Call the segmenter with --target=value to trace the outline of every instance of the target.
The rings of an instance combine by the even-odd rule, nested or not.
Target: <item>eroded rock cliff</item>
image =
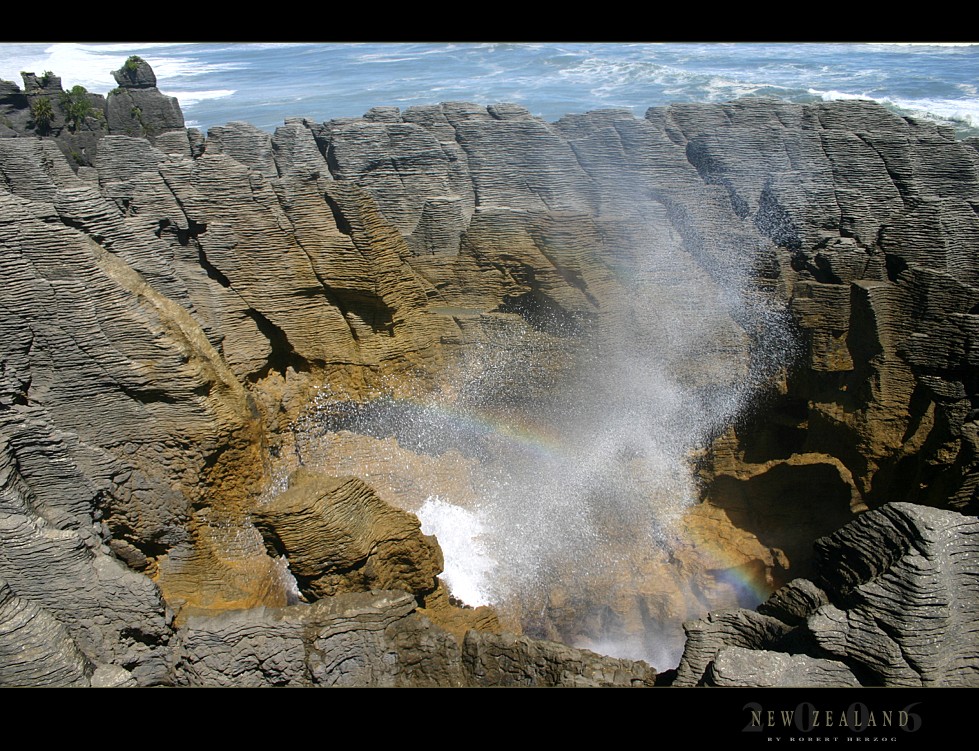
[[[458,607],[434,580],[442,555],[408,515],[443,490],[464,505],[480,504],[487,468],[521,469],[482,432],[478,451],[460,452],[446,426],[407,435],[403,419],[364,417],[364,404],[403,415],[435,408],[472,422],[536,420],[535,446],[576,441],[575,409],[589,420],[652,397],[647,382],[676,392],[656,430],[683,433],[667,463],[697,450],[702,503],[687,510],[671,540],[650,543],[645,508],[690,494],[688,488],[637,479],[587,488],[589,506],[535,510],[525,527],[562,522],[567,545],[528,552],[541,562],[534,586],[516,589],[499,607],[507,628],[583,646],[630,639],[651,655],[662,641],[680,644],[679,622],[748,598],[738,578],[763,595],[846,554],[810,544],[866,511],[895,500],[976,513],[978,417],[975,346],[979,297],[979,152],[940,127],[901,118],[865,101],[804,105],[758,100],[652,109],[644,117],[604,110],[546,123],[517,105],[440,104],[323,123],[291,119],[270,135],[241,122],[212,129],[206,139],[184,128],[178,105],[159,92],[148,64],[131,60],[116,73],[121,89],[91,104],[97,114],[68,124],[55,107],[44,128],[24,110],[42,97],[60,103],[57,76],[1,89],[9,122],[0,141],[0,249],[6,282],[0,295],[0,540],[0,680],[6,684],[431,685],[650,684],[655,676],[640,664],[604,662],[568,647],[504,635],[495,614]],[[867,615],[797,584],[828,624],[803,669],[832,683],[975,682],[968,671],[909,672],[896,660],[854,661]],[[741,634],[724,653],[686,659],[680,683],[750,674],[755,656],[732,650],[797,638],[780,616],[738,614],[699,630]],[[670,352],[666,361],[634,358],[630,369],[613,369],[612,358],[636,352]],[[625,469],[650,458],[626,444]],[[883,512],[858,516],[871,538]],[[797,663],[763,670],[794,679]]]
[[[816,582],[799,578],[777,592],[756,611],[721,611],[687,625],[688,643],[676,678],[676,685],[759,686],[817,686],[870,685],[900,687],[936,686],[959,687],[976,686],[979,660],[974,624],[979,604],[977,593],[976,519],[953,512],[897,502],[866,513],[838,531],[816,542]]]

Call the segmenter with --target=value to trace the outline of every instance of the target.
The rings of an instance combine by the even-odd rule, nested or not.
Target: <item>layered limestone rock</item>
[[[602,418],[630,379],[663,383],[690,396],[683,422],[711,444],[695,458],[705,501],[682,522],[690,540],[652,547],[632,517],[602,512],[584,523],[613,539],[584,565],[570,553],[549,567],[547,585],[520,598],[514,622],[535,635],[596,647],[612,638],[658,640],[657,630],[721,604],[749,604],[827,560],[852,555],[838,545],[812,555],[809,542],[889,500],[975,511],[979,453],[977,362],[979,152],[940,127],[895,116],[867,101],[804,105],[760,100],[651,109],[644,119],[613,109],[544,122],[519,106],[458,103],[372,110],[363,117],[318,123],[292,118],[270,135],[241,122],[192,132],[145,62],[133,57],[115,73],[119,89],[71,128],[56,107],[45,130],[31,119],[31,103],[63,94],[57,76],[25,76],[25,89],[0,84],[0,111],[10,123],[0,138],[0,257],[6,283],[0,297],[0,651],[29,643],[36,660],[10,659],[0,670],[4,683],[522,685],[648,682],[564,649],[500,636],[463,636],[469,626],[500,630],[496,615],[454,607],[438,575],[440,554],[407,514],[436,494],[478,506],[488,470],[507,468],[506,437],[484,433],[467,454],[451,434],[420,436],[352,418],[337,405],[386,404],[441,411],[452,419],[538,426],[544,436],[575,434],[570,415],[587,402],[589,420]],[[695,633],[678,682],[789,682],[819,672],[823,681],[950,684],[969,683],[971,641],[946,662],[901,635],[908,622],[877,632],[851,598],[875,599],[857,583],[827,583],[817,593],[797,585],[764,615],[721,619]],[[913,586],[885,583],[878,599],[975,603],[975,594],[921,574]],[[396,603],[359,605],[354,590],[394,587],[424,600],[423,614]],[[762,385],[761,397],[730,426],[707,416]],[[903,517],[860,516],[892,528],[946,529],[900,506]],[[350,642],[329,642],[333,616],[373,625]],[[622,374],[612,367],[620,354],[670,353]],[[805,646],[762,677],[759,652]],[[361,475],[373,486],[300,474],[288,490],[284,479],[301,467],[333,477]],[[788,311],[800,343],[788,342],[779,309]],[[601,484],[611,510],[633,508]],[[639,482],[639,504],[662,499]],[[292,574],[311,603],[295,605]],[[722,634],[729,651],[719,655],[710,634]],[[227,635],[241,659],[220,645]]]
[[[607,658],[586,651],[520,637],[469,631],[462,645],[416,612],[414,598],[402,591],[377,591],[328,596],[309,606],[299,605],[277,610],[253,610],[206,618],[191,618],[180,632],[176,669],[177,685],[242,686],[422,687],[587,686],[654,686],[656,675],[645,663]]]
[[[745,610],[719,612],[686,626],[688,641],[674,685],[809,686],[975,686],[979,663],[979,639],[973,626],[979,607],[977,592],[976,519],[961,514],[897,502],[866,513],[838,531],[816,542],[816,582],[796,580],[777,592],[757,612]]]
[[[436,589],[436,578],[443,568],[442,556],[435,540],[422,534],[416,517],[385,504],[367,484],[355,477],[333,478],[301,470],[290,476],[289,489],[253,512],[253,520],[273,553],[285,556],[302,592],[311,600],[346,592],[376,589],[400,589],[423,597]]]
[[[156,77],[148,63],[137,56],[131,56],[121,68],[113,72],[118,87],[109,94],[105,107],[106,122],[110,134],[144,137],[154,143],[168,134],[176,131],[183,143],[179,153],[190,153],[182,114],[178,101],[161,93],[156,86]]]

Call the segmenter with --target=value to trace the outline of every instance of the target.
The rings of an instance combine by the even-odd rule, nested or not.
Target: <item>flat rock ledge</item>
[[[180,631],[176,648],[176,685],[231,687],[474,687],[509,686],[548,687],[653,686],[656,672],[645,663],[605,657],[584,650],[518,636],[470,631],[461,644],[451,635],[417,613],[415,599],[405,591],[377,590],[326,597],[310,605],[297,605],[279,609],[260,608],[212,617],[191,617]]]

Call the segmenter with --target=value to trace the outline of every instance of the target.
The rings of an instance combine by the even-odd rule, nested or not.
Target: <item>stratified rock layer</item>
[[[299,469],[291,476],[288,490],[253,512],[253,520],[274,552],[286,557],[303,593],[311,600],[344,592],[377,589],[400,589],[422,596],[433,591],[443,567],[442,555],[434,538],[422,535],[418,520],[412,515],[384,503],[369,486],[356,477],[332,478]]]
[[[0,83],[5,124],[0,148],[0,548],[0,655],[27,644],[36,659],[6,658],[0,673],[3,684],[262,684],[453,685],[478,679],[493,684],[640,683],[562,649],[493,636],[467,637],[463,648],[416,613],[365,604],[370,637],[331,642],[323,603],[285,607],[295,597],[288,563],[311,599],[359,587],[432,588],[432,614],[448,596],[434,584],[439,552],[418,534],[373,534],[363,511],[394,519],[356,479],[325,493],[272,487],[302,464],[338,476],[308,451],[296,425],[316,393],[358,403],[379,396],[409,402],[424,394],[473,398],[446,374],[465,369],[479,388],[477,407],[561,412],[560,385],[622,348],[670,349],[679,322],[697,346],[676,350],[669,376],[704,400],[761,372],[773,377],[760,407],[718,435],[698,463],[706,501],[687,520],[699,548],[668,555],[684,575],[663,576],[665,563],[624,550],[620,572],[644,572],[612,605],[594,600],[619,574],[545,592],[532,605],[535,632],[597,644],[613,629],[649,627],[711,606],[726,572],[737,571],[768,591],[801,574],[814,580],[770,602],[766,615],[720,617],[694,630],[678,683],[700,683],[713,660],[714,681],[731,683],[742,670],[761,686],[757,655],[710,652],[714,632],[741,649],[789,648],[821,662],[779,660],[777,684],[811,670],[846,683],[837,661],[863,683],[975,685],[973,632],[964,626],[977,603],[969,554],[958,555],[941,571],[913,550],[959,546],[971,524],[901,504],[861,517],[856,540],[832,537],[811,556],[809,543],[866,510],[903,500],[975,513],[979,486],[979,312],[979,152],[941,127],[901,118],[868,101],[802,105],[760,100],[651,109],[643,119],[615,109],[544,122],[519,106],[458,103],[372,110],[362,118],[315,123],[292,118],[271,136],[241,122],[215,128],[207,138],[185,129],[178,103],[159,92],[147,63],[133,59],[115,73],[119,87],[107,100],[89,96],[95,115],[70,125],[58,105],[46,125],[31,120],[30,104],[63,94],[60,77],[24,74],[24,89]],[[802,338],[795,359],[785,371],[787,340],[769,341],[777,317],[749,314],[786,307]],[[368,439],[336,427],[336,454]],[[239,634],[241,660],[218,645],[224,632]],[[812,573],[838,559],[847,562],[838,579]],[[260,659],[263,629],[280,634]],[[292,636],[307,620],[321,637]],[[443,468],[457,461],[443,452],[428,463]],[[390,654],[415,668],[384,668]],[[733,289],[742,305],[717,308]],[[495,617],[449,618],[485,626]]]
[[[181,631],[177,654],[176,678],[179,685],[244,686],[425,687],[556,686],[653,686],[656,674],[645,663],[611,659],[558,644],[505,635],[469,632],[462,647],[454,638],[415,613],[414,598],[402,591],[375,591],[326,597],[311,605],[275,610],[258,609],[208,618],[191,618]]]
[[[807,580],[797,580],[777,592],[760,609],[769,615],[742,610],[711,614],[706,620],[687,624],[688,642],[675,685],[826,686],[880,685],[885,686],[976,686],[979,679],[979,637],[974,625],[979,612],[979,521],[961,514],[897,502],[869,511],[835,533],[816,542],[817,576],[822,588]]]

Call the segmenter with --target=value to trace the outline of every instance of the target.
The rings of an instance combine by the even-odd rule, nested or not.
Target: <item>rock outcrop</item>
[[[253,512],[253,520],[273,554],[285,556],[303,594],[311,600],[347,592],[360,592],[375,589],[396,589],[406,591],[422,598],[436,589],[436,578],[444,566],[440,549],[433,538],[422,535],[418,521],[414,516],[388,505],[364,482],[354,477],[330,478],[300,469],[290,477],[289,489]]]
[[[644,118],[612,109],[545,122],[518,106],[443,103],[320,123],[292,118],[270,135],[240,122],[213,129],[206,139],[186,129],[177,102],[159,92],[148,64],[130,57],[107,100],[63,88],[58,76],[25,74],[24,89],[0,82],[0,341],[0,683],[23,685],[648,685],[649,670],[529,638],[536,635],[578,644],[640,637],[648,650],[667,626],[743,596],[731,572],[765,595],[797,577],[758,613],[722,614],[693,627],[676,683],[820,684],[975,685],[976,646],[965,623],[978,602],[965,544],[972,521],[947,510],[976,514],[979,483],[979,265],[979,152],[941,127],[899,117],[868,101],[801,105],[762,100],[651,109]],[[612,494],[590,515],[558,518],[577,540],[605,536],[595,555],[540,559],[548,585],[529,593],[509,622],[529,635],[461,634],[472,626],[500,631],[496,615],[456,607],[437,580],[442,555],[410,515],[437,485],[478,501],[480,457],[452,453],[452,435],[415,435],[363,422],[343,405],[412,405],[426,397],[461,422],[459,404],[518,433],[519,418],[570,413],[587,396],[597,417],[635,372],[689,395],[668,429],[710,439],[696,461],[704,501],[683,520],[693,540],[669,549],[649,545],[625,500]],[[620,375],[602,365],[638,347],[670,356]],[[714,418],[754,387],[761,395],[731,424]],[[369,477],[356,460],[383,448],[383,474]],[[317,423],[308,409],[326,394],[337,411]],[[498,435],[476,433],[486,456]],[[533,524],[565,515],[543,509]]]
[[[521,637],[469,631],[463,644],[416,613],[414,599],[403,591],[372,591],[326,597],[311,605],[274,610],[256,609],[207,618],[190,618],[180,633],[177,655],[176,678],[178,685],[238,686],[435,687],[653,686],[656,675],[645,663],[606,658],[587,651]]]
[[[961,514],[897,502],[863,514],[835,533],[816,542],[816,581],[796,580],[774,594],[757,612],[742,610],[716,613],[686,626],[688,642],[674,685],[813,686],[974,687],[979,669],[979,640],[974,625],[979,609],[976,580],[979,575],[979,557],[976,550],[979,521]]]
[[[105,106],[105,118],[109,134],[124,135],[147,138],[152,144],[160,140],[180,142],[178,153],[190,155],[189,143],[184,126],[184,119],[177,100],[161,93],[156,86],[156,78],[150,66],[138,56],[131,56],[121,68],[112,73],[119,86],[109,94]],[[173,137],[167,140],[166,136],[172,133]]]

